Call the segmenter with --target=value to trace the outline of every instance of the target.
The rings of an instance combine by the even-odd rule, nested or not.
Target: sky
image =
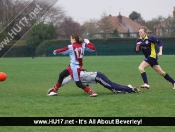
[[[99,20],[104,11],[105,12],[108,14],[110,14],[113,16],[118,16],[120,11],[121,16],[122,15],[128,17],[133,12],[131,11],[135,11],[141,14],[142,18],[147,21],[153,19],[151,18],[156,18],[161,15],[162,16],[164,17],[173,16],[173,12],[175,5],[175,0],[58,0],[58,2],[56,4],[61,6],[66,11],[66,15],[69,16],[70,16],[76,21],[80,23],[82,23],[91,19],[95,19]]]

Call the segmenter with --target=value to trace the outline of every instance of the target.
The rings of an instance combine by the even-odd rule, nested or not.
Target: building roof
[[[117,29],[119,33],[127,33],[129,29],[130,34],[131,33],[138,33],[139,29],[142,25],[141,25],[134,21],[129,18],[125,17],[126,16],[122,16],[121,17],[120,12],[118,16],[113,16],[109,15],[109,17],[114,26],[114,30]],[[151,33],[152,31],[148,29],[148,34],[149,32]]]

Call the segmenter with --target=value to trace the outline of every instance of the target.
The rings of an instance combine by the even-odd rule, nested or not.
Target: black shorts
[[[151,68],[152,67],[155,65],[159,65],[158,62],[157,56],[156,58],[148,57],[144,59],[146,60],[143,60],[150,64]]]

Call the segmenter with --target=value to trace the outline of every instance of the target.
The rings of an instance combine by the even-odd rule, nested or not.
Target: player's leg
[[[66,69],[60,73],[59,76],[58,80],[53,88],[50,88],[48,91],[48,95],[51,96],[57,95],[58,90],[61,86],[62,82],[64,78],[65,77],[69,75],[69,71]]]
[[[55,86],[55,90],[58,90],[61,86],[63,79],[69,75],[70,75],[69,71],[66,69],[60,73],[59,76],[58,81],[57,81]]]
[[[77,67],[78,68],[72,68],[72,75],[75,82],[77,86],[78,87],[84,90],[84,92],[90,93],[88,94],[92,97],[95,97],[99,95],[92,90],[91,89],[90,87],[86,86],[83,84],[82,83],[80,80],[80,74],[81,68]]]
[[[141,88],[150,88],[149,84],[148,86],[148,81],[147,76],[145,71],[145,67],[146,68],[151,65],[147,62],[145,61],[143,61],[138,68],[141,74],[142,79],[144,83],[145,84],[141,85]]]
[[[161,65],[154,65],[153,68],[157,73],[165,78],[165,79],[173,84],[173,89],[175,89],[175,82],[173,78],[169,76],[169,74],[163,71],[161,67],[159,66]]]
[[[115,93],[120,92],[118,91],[122,92],[127,93],[125,92],[129,93],[134,92],[133,88],[126,86],[115,83],[108,79],[108,77],[106,77],[103,73],[99,72],[97,72],[97,75],[95,79],[97,83],[100,83],[101,85]]]
[[[98,96],[98,94],[94,92],[94,91],[89,88],[89,86],[85,86],[84,83],[83,85],[81,81],[77,81],[75,82],[77,86],[78,87],[84,90],[84,92],[85,92],[89,93],[90,97],[94,97]]]

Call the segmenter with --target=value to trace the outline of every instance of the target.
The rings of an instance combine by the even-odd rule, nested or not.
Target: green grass
[[[90,87],[100,95],[95,98],[89,97],[89,95],[82,90],[76,87],[75,83],[73,83],[66,85],[59,90],[58,96],[54,97],[47,97],[46,94],[48,89],[54,86],[58,78],[59,73],[67,67],[70,61],[69,57],[57,57],[39,58],[40,57],[34,59],[30,58],[4,58],[0,59],[0,71],[7,73],[7,80],[3,82],[0,82],[0,116],[3,117],[100,117],[166,117],[175,117],[175,90],[172,89],[172,85],[162,77],[160,76],[150,67],[146,69],[149,83],[151,87],[149,90],[145,89],[141,89],[143,93],[141,94],[115,94],[99,85]],[[104,73],[108,78],[117,83],[124,85],[131,84],[138,87],[143,83],[138,70],[138,67],[144,56],[135,55],[137,56],[98,56],[84,57],[84,65],[83,67],[89,71],[99,71]],[[115,132],[126,131],[131,132],[140,131],[144,132],[148,131],[161,132],[173,132],[175,128],[173,127],[99,127],[34,127],[4,127],[0,126],[0,132],[38,132],[73,131],[77,132],[81,131],[86,132]],[[173,55],[167,55],[159,58],[159,63],[163,70],[167,72],[171,76],[175,79],[175,62],[174,64],[175,56]]]

